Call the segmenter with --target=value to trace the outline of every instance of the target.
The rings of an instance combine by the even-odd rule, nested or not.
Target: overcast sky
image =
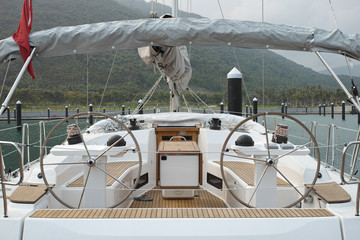
[[[333,12],[328,0],[179,0],[180,8],[187,12],[189,8],[193,12],[209,18],[222,18],[222,14],[218,2],[220,3],[225,18],[254,21],[262,21],[262,3],[264,3],[264,21],[272,23],[285,24],[307,27],[314,27],[331,30],[338,28],[345,33],[350,34],[360,33],[360,0],[331,0]],[[307,53],[283,51],[276,51],[284,56],[305,66],[318,70],[325,69],[314,53]],[[344,57],[335,56],[332,54],[323,54],[327,61],[334,67],[346,65]],[[158,0],[159,3],[171,4],[173,0]],[[354,59],[353,63],[358,64]]]

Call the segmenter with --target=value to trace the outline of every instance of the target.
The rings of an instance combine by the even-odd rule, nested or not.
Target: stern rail
[[[359,216],[359,209],[360,191],[360,182],[359,180],[355,181],[352,178],[352,181],[346,181],[344,175],[345,167],[345,163],[346,153],[349,147],[353,145],[357,145],[355,147],[359,145],[360,145],[360,141],[352,141],[345,145],[343,151],[341,168],[340,175],[341,180],[343,184],[358,184],[357,192],[356,197],[356,209],[355,216]]]
[[[4,217],[8,217],[7,212],[7,198],[5,185],[10,185],[14,186],[18,185],[23,181],[24,175],[23,168],[23,164],[22,153],[20,148],[17,143],[6,141],[0,141],[0,172],[1,176],[0,180],[2,191],[4,210]],[[19,170],[20,174],[18,182],[14,183],[5,181],[4,161],[1,149],[1,145],[9,145],[14,147],[18,153],[19,163]]]

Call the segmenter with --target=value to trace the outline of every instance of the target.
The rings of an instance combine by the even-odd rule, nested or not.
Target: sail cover
[[[108,22],[55,28],[31,33],[29,37],[31,46],[37,48],[36,57],[44,57],[68,55],[72,54],[108,51],[116,49],[133,49],[146,46],[183,46],[188,44],[203,46],[227,46],[245,48],[290,50],[301,51],[318,51],[343,54],[355,59],[360,60],[360,34],[352,35],[343,34],[340,30],[328,31],[315,28],[308,28],[257,22],[222,19],[215,20],[205,19],[192,19],[149,19]],[[0,61],[6,60],[20,56],[19,47],[11,37],[0,41]]]
[[[186,89],[191,78],[192,72],[187,50],[185,46],[178,46],[173,47],[163,46],[150,46],[144,47],[138,49],[139,56],[141,57],[146,64],[157,64],[160,68],[164,70],[166,76],[171,79],[171,80],[180,84],[180,89],[177,91],[181,92]]]

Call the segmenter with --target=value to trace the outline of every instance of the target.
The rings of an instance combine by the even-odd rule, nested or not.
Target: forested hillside
[[[87,78],[89,82],[89,101],[95,104],[99,103],[108,78],[109,83],[104,100],[104,104],[119,104],[125,102],[136,101],[141,98],[154,83],[158,77],[158,73],[154,73],[153,66],[146,66],[138,56],[135,50],[119,50],[115,58],[115,52],[110,52],[50,58],[35,58],[33,62],[36,77],[34,81],[26,74],[19,86],[12,100],[14,102],[18,99],[25,103],[38,104],[86,104]],[[334,80],[330,77],[299,65],[271,51],[242,49],[233,49],[229,47],[216,47],[212,48],[192,46],[188,48],[193,69],[193,76],[189,86],[212,103],[217,103],[226,99],[226,74],[234,67],[238,67],[243,74],[247,89],[251,97],[256,96],[261,100],[262,86],[262,59],[264,54],[265,97],[266,103],[289,101],[284,90],[289,89],[297,93],[313,91],[322,93],[336,90],[337,86]],[[32,32],[59,26],[84,24],[96,22],[144,18],[149,16],[150,5],[142,0],[63,0],[59,1],[45,0],[33,0],[34,19]],[[19,22],[23,0],[1,0],[0,11],[0,39],[11,36],[16,30]],[[5,93],[9,89],[21,67],[22,61],[16,60],[10,64],[10,68],[6,83]],[[168,101],[166,82],[160,85],[160,90],[155,96],[156,101]],[[0,80],[4,77],[8,64],[0,64]],[[169,7],[158,7],[159,15],[166,12],[171,12]],[[314,93],[313,101],[323,101],[324,96]],[[310,98],[302,93],[302,99],[297,99],[299,105]],[[182,17],[201,17],[196,15],[181,13]],[[110,75],[109,73],[114,59],[114,65]],[[307,85],[307,90],[295,90],[299,88],[304,89]],[[295,98],[293,93],[289,97]],[[1,96],[2,102],[5,96]]]

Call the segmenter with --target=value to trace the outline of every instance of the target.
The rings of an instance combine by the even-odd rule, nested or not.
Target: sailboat
[[[334,171],[321,162],[319,148],[316,139],[308,128],[296,118],[280,113],[263,112],[247,117],[238,112],[234,114],[215,113],[207,114],[178,111],[179,100],[191,74],[184,46],[189,44],[203,46],[226,46],[243,48],[274,49],[315,52],[337,81],[341,82],[321,55],[321,51],[339,54],[360,60],[360,35],[345,35],[337,30],[330,32],[320,29],[233,20],[186,19],[176,18],[153,18],[149,19],[108,22],[67,27],[61,27],[30,33],[29,39],[32,52],[23,68],[23,73],[32,57],[36,58],[125,49],[138,48],[144,60],[149,59],[159,69],[162,77],[168,80],[171,96],[170,112],[139,115],[143,102],[134,114],[119,116],[90,112],[75,114],[60,121],[48,134],[41,146],[41,158],[24,166],[21,149],[17,143],[1,141],[0,144],[15,148],[19,157],[19,169],[10,175],[4,173],[3,161],[0,161],[2,198],[0,225],[1,235],[3,239],[152,239],[165,238],[188,239],[307,239],[357,239],[360,234],[359,199],[360,182],[345,171],[345,156],[340,170]],[[17,43],[11,38],[0,40],[0,61],[18,58],[20,53]],[[179,76],[172,75],[165,66],[167,56],[177,62],[182,62]],[[226,77],[235,81],[241,81],[241,72],[234,68]],[[358,100],[344,88],[349,98],[360,111]],[[356,141],[348,143],[344,149],[344,157],[350,147],[360,143]],[[51,145],[56,134],[62,142]],[[97,118],[97,123],[89,127],[87,123]],[[237,111],[229,106],[229,113]]]

